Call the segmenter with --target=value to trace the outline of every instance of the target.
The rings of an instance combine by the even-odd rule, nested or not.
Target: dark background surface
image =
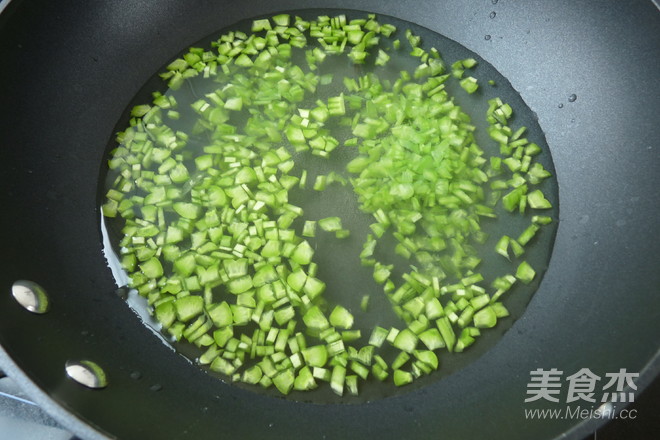
[[[447,1],[390,2],[335,0],[333,6],[393,15],[437,30],[482,56],[508,78],[537,116],[553,154],[560,190],[560,223],[550,268],[524,315],[492,351],[463,370],[427,388],[367,405],[317,407],[266,398],[225,386],[176,357],[148,331],[113,293],[115,287],[100,250],[96,189],[104,147],[127,103],[159,66],[177,52],[223,26],[254,15],[299,7],[300,2],[122,1],[110,2],[15,0],[11,16],[0,17],[0,59],[9,60],[0,71],[1,189],[0,241],[7,251],[0,254],[0,291],[8,292],[15,279],[37,280],[51,294],[52,310],[39,318],[20,310],[9,295],[0,295],[0,356],[4,367],[34,399],[71,427],[91,438],[99,434],[76,418],[68,418],[66,409],[106,430],[140,436],[187,432],[190,436],[219,431],[235,437],[300,435],[339,437],[348,430],[364,438],[402,436],[428,437],[439,432],[496,438],[556,437],[567,431],[577,439],[594,430],[595,422],[573,429],[570,423],[522,423],[523,398],[531,369],[557,367],[570,373],[587,366],[598,374],[623,368],[645,372],[639,383],[646,385],[658,372],[657,354],[660,329],[657,216],[660,210],[659,185],[660,43],[660,16],[650,1],[498,1],[453,2]],[[105,366],[113,385],[98,394],[66,381],[62,367],[67,359],[88,357]],[[328,1],[307,1],[304,7],[327,6]],[[142,381],[129,379],[134,370],[142,371]],[[155,384],[167,384],[158,393],[148,391]]]
[[[5,438],[15,440],[79,440],[69,433],[35,404],[20,389],[10,378],[1,378],[0,383],[0,432]],[[615,440],[624,439],[637,440],[656,439],[660,430],[660,380],[656,380],[640,394],[636,396],[635,402],[627,407],[629,411],[636,410],[636,419],[614,419],[598,430],[584,438],[584,440]]]

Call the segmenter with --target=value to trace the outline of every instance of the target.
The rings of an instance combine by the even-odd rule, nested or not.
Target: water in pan
[[[305,214],[290,226],[300,233],[303,220],[340,216],[344,226],[351,234],[349,238],[337,239],[333,234],[318,232],[315,237],[307,239],[315,250],[314,262],[318,264],[317,277],[325,282],[327,287],[323,296],[329,305],[341,304],[355,315],[355,329],[361,330],[362,338],[357,342],[366,343],[374,326],[405,328],[405,323],[394,313],[390,302],[372,276],[372,268],[360,265],[359,254],[373,218],[361,211],[351,185],[330,185],[322,193],[311,189],[317,175],[326,175],[333,172],[347,176],[344,165],[358,154],[355,148],[339,147],[326,159],[306,153],[294,154],[295,170],[307,170],[308,189],[291,189],[288,202],[303,208]],[[489,238],[484,243],[475,245],[483,262],[477,268],[485,279],[481,284],[491,293],[490,283],[495,277],[514,272],[518,263],[524,259],[536,269],[537,275],[530,285],[518,284],[503,298],[511,317],[499,320],[496,328],[484,330],[474,344],[461,353],[452,354],[442,349],[437,351],[440,364],[438,371],[419,377],[412,384],[397,388],[389,381],[382,383],[371,377],[359,385],[360,395],[337,397],[326,383],[311,392],[291,392],[286,398],[304,401],[349,403],[376,399],[413,389],[438,380],[476,360],[495,344],[523,312],[532,295],[538,287],[549,260],[556,229],[558,203],[556,180],[550,177],[537,186],[553,204],[553,210],[529,212],[524,215],[510,214],[497,205],[497,219],[480,223]],[[405,50],[390,51],[391,42],[381,41],[380,46],[391,54],[386,66],[355,65],[345,56],[334,56],[330,62],[319,63],[316,73],[320,75],[332,74],[333,80],[317,89],[316,94],[306,95],[298,108],[313,108],[315,100],[347,93],[342,77],[358,77],[374,71],[381,80],[395,81],[402,69],[413,72],[420,60],[410,56],[404,32],[407,28],[421,37],[423,49],[437,48],[448,68],[455,61],[472,57],[478,61],[477,66],[465,73],[479,79],[480,88],[475,94],[467,94],[455,80],[445,82],[447,92],[471,119],[475,139],[487,157],[499,154],[499,146],[488,136],[488,124],[485,117],[489,99],[499,97],[515,110],[510,123],[511,128],[527,127],[526,137],[540,146],[543,151],[534,159],[554,175],[554,167],[542,132],[533,113],[506,80],[492,66],[464,47],[434,32],[392,17],[378,16],[378,22],[394,24],[398,29],[391,39],[400,39]],[[149,103],[151,91],[160,90],[164,96],[174,96],[177,102],[178,118],[167,122],[172,129],[190,133],[197,117],[189,108],[191,104],[219,87],[218,83],[200,76],[186,80],[178,90],[167,89],[164,82],[156,76],[145,85],[128,108],[126,115],[118,125],[118,130],[124,130],[128,123],[130,109],[135,105]],[[532,214],[551,215],[555,221],[541,230],[529,244],[523,257],[515,260],[515,266],[493,251],[496,242],[504,234],[515,238],[529,225]],[[382,262],[395,264],[393,279],[398,280],[411,263],[393,253],[395,240],[386,236],[378,246],[376,256]],[[111,246],[119,255],[124,221],[118,217],[104,219],[110,244],[105,246],[111,260]],[[193,158],[201,153],[208,142],[200,136],[191,136],[185,148],[189,168],[194,169]],[[252,20],[246,20],[223,30],[196,45],[205,48],[227,32],[241,30],[249,34]],[[192,360],[198,359],[202,351],[194,345],[182,342],[173,342],[175,349]],[[325,127],[341,142],[351,136],[350,129],[337,124]],[[134,293],[128,303],[144,317],[148,318],[146,301]],[[102,178],[102,199],[114,183],[118,173],[111,171]],[[236,383],[253,391],[279,396],[277,389]],[[320,15],[321,11],[295,11],[295,15],[311,20]],[[361,311],[360,303],[364,295],[369,295],[369,306],[366,312]],[[245,112],[240,116],[231,121],[236,127],[245,125]],[[387,346],[381,354],[390,359],[398,351]],[[126,285],[126,274],[115,270],[119,285]],[[301,67],[307,66],[302,53],[293,58]],[[366,17],[364,13],[347,13],[349,19]],[[146,323],[158,328],[157,320],[145,319]],[[342,11],[322,11],[331,16],[339,15]],[[118,145],[112,140],[108,150],[113,150]],[[214,291],[214,299],[227,294]],[[300,176],[300,171],[291,171],[292,175]],[[487,80],[493,80],[495,85],[488,85]]]

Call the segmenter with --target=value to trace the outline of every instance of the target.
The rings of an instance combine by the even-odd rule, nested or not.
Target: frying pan
[[[61,423],[82,438],[492,438],[580,438],[604,421],[600,419],[525,420],[525,398],[531,370],[556,368],[570,374],[587,367],[600,376],[623,369],[641,374],[635,383],[640,391],[659,373],[658,338],[660,334],[657,217],[660,205],[658,176],[660,127],[660,13],[651,1],[618,2],[481,0],[476,2],[343,0],[227,1],[79,1],[13,0],[0,17],[0,128],[2,148],[0,239],[2,244],[0,283],[0,366]],[[160,342],[115,293],[116,285],[102,253],[97,192],[107,142],[131,98],[159,67],[196,41],[244,18],[302,8],[356,9],[394,16],[439,32],[479,54],[507,78],[537,116],[553,157],[559,186],[560,220],[550,265],[526,312],[493,348],[470,365],[441,380],[400,395],[360,404],[311,404],[269,397],[229,385],[195,367]],[[110,385],[100,391],[86,388],[65,377],[67,360],[90,359],[103,367]],[[32,280],[44,288],[50,300],[50,311],[41,315],[27,312],[10,297],[15,280]]]

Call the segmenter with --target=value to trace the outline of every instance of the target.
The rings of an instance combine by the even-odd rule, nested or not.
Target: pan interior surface
[[[557,368],[566,377],[585,367],[601,377],[620,369],[640,373],[635,396],[658,376],[659,295],[660,275],[652,258],[660,253],[657,213],[660,208],[658,138],[660,44],[651,35],[660,35],[660,14],[653,2],[576,2],[572,0],[513,2],[507,0],[387,2],[372,0],[311,0],[303,5],[297,0],[235,2],[118,0],[105,2],[30,0],[12,0],[0,16],[0,53],[7,62],[0,71],[1,193],[0,240],[5,251],[0,254],[0,366],[32,399],[81,439],[144,438],[315,438],[582,439],[607,422],[604,418],[528,420],[526,410],[565,408],[567,382],[562,385],[561,403],[542,401],[525,403],[531,370]],[[358,10],[398,17],[438,32],[474,51],[506,77],[518,93],[504,98],[516,109],[515,99],[520,96],[536,115],[551,150],[562,203],[550,265],[524,313],[487,353],[446,377],[400,394],[359,404],[314,404],[267,396],[217,380],[158,340],[116,293],[117,286],[101,250],[99,176],[107,158],[108,139],[127,122],[115,126],[130,100],[167,59],[206,36],[255,15],[330,5],[341,10]],[[66,377],[67,361],[92,361],[104,371],[108,386],[92,390]],[[48,296],[48,312],[35,315],[12,297],[12,286],[20,280],[38,284]],[[153,83],[137,103],[148,102]]]
[[[303,169],[307,175],[307,188],[303,190],[296,187],[289,192],[289,203],[302,208],[305,213],[290,226],[300,233],[304,220],[338,216],[352,235],[346,239],[337,239],[330,233],[318,232],[307,240],[315,250],[314,262],[318,264],[318,276],[327,286],[323,295],[328,312],[337,304],[344,306],[356,317],[354,328],[362,333],[356,347],[367,345],[374,326],[403,329],[407,325],[392,311],[392,305],[372,276],[373,267],[361,265],[359,256],[373,220],[372,216],[361,211],[350,185],[330,185],[322,192],[311,190],[317,176],[332,173],[352,177],[345,172],[346,164],[357,156],[357,148],[340,146],[329,158],[320,158],[308,152],[298,152],[285,143],[296,164],[290,174],[298,176]],[[551,177],[532,187],[541,189],[554,208],[547,210],[527,209],[524,215],[506,212],[499,202],[495,207],[497,218],[483,221],[483,230],[489,237],[482,243],[473,243],[483,261],[474,270],[485,277],[480,285],[489,291],[494,278],[515,273],[517,264],[526,260],[538,273],[531,284],[518,283],[506,294],[504,303],[510,314],[492,329],[484,329],[474,344],[461,353],[439,352],[439,370],[417,378],[412,384],[402,387],[380,381],[371,376],[359,385],[359,395],[337,396],[326,383],[311,392],[292,391],[285,399],[318,403],[359,403],[407,392],[423,387],[465,367],[488,351],[523,313],[527,304],[538,287],[549,262],[558,221],[558,190],[555,177]],[[381,81],[394,83],[403,71],[414,72],[420,61],[407,53],[411,50],[406,41],[406,31],[421,37],[423,49],[437,48],[449,74],[455,61],[471,58],[477,60],[477,66],[464,73],[476,77],[480,85],[476,93],[467,94],[453,78],[443,83],[449,95],[470,117],[476,142],[485,152],[485,158],[500,156],[499,144],[488,136],[489,127],[486,117],[490,99],[499,98],[515,110],[510,125],[513,131],[526,126],[524,137],[540,146],[542,152],[533,158],[554,176],[554,167],[544,135],[533,113],[506,79],[489,63],[463,46],[429,29],[380,13],[376,18],[381,25],[388,23],[398,28],[390,38],[380,37],[391,57],[386,66],[378,67],[370,60],[365,64],[355,64],[344,55],[330,55],[314,73],[320,76],[332,74],[332,81],[298,104],[299,108],[313,108],[317,100],[348,93],[342,78],[357,78],[374,73]],[[188,79],[176,90],[168,89],[159,74],[166,71],[167,63],[140,90],[125,111],[115,130],[129,133],[135,129],[126,129],[133,107],[150,102],[151,93],[156,91],[174,99],[181,116],[167,124],[175,131],[192,132],[198,116],[189,108],[222,85],[203,75]],[[551,215],[553,223],[542,228],[525,248],[525,254],[510,261],[495,253],[494,249],[502,234],[516,238],[531,223],[532,215]],[[198,348],[182,339],[178,342],[148,314],[154,309],[133,290],[126,296],[138,315],[157,331],[162,330],[162,340],[171,341],[178,352],[197,364],[207,348]],[[104,245],[111,267],[121,267],[118,257],[127,253],[119,244],[123,237],[124,218],[106,218],[103,226],[110,242]],[[376,257],[387,264],[394,264],[393,277],[399,286],[404,268],[417,264],[413,259],[408,261],[393,252],[396,243],[389,231],[377,248]],[[223,29],[192,46],[207,49],[223,35],[238,31],[250,35],[253,19],[247,19]],[[210,140],[192,135],[180,152],[201,156]],[[341,10],[296,10],[288,14],[310,20],[326,14],[333,18],[345,12]],[[104,204],[106,193],[118,179],[119,171],[111,171],[102,176],[99,186],[99,198]],[[244,384],[237,380],[234,385],[276,397],[281,395],[275,388]],[[342,143],[351,136],[350,130],[330,121],[328,128]],[[214,288],[214,301],[226,300],[235,303],[236,296],[220,289]],[[398,352],[386,343],[382,354],[390,363]],[[120,269],[115,276],[118,287],[125,287],[129,277]],[[245,331],[235,325],[233,333],[252,337],[256,324]],[[208,369],[209,362],[203,362],[205,371],[229,383],[231,378]],[[294,57],[294,64],[306,67],[302,49]],[[109,143],[107,156],[111,162],[117,143],[113,138]],[[347,12],[347,20],[367,17],[366,13]],[[361,310],[360,303],[364,295],[370,296],[368,310]],[[393,49],[390,42],[397,38],[403,43],[399,50]],[[188,169],[195,170],[195,161],[189,160]],[[447,279],[441,285],[460,281]]]

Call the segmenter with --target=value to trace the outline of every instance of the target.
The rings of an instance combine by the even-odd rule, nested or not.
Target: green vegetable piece
[[[352,342],[357,340],[361,338],[361,331],[359,330],[347,330],[341,332],[341,337],[342,341],[347,342]]]
[[[323,330],[329,327],[330,324],[325,316],[318,306],[312,306],[303,316],[303,320],[305,324],[308,328],[319,330]]]
[[[495,251],[499,254],[503,256],[508,259],[510,259],[509,253],[508,252],[508,248],[511,240],[509,236],[503,235],[497,243],[495,247]]]
[[[185,323],[179,322],[175,322],[169,329],[168,327],[168,332],[176,341],[180,341],[182,337],[183,330],[185,329]]]
[[[410,198],[414,195],[414,189],[412,184],[408,183],[400,183],[402,184],[397,184],[391,187],[389,193],[393,196],[402,200],[406,200]]]
[[[257,179],[257,175],[254,169],[247,167],[243,167],[236,175],[235,180],[235,184],[240,185],[240,184],[249,183],[255,182]]]
[[[377,57],[374,63],[378,66],[385,66],[390,59],[390,56],[385,52],[381,49],[378,52]]]
[[[234,325],[238,326],[242,326],[248,324],[252,317],[252,309],[248,307],[236,305],[230,305],[232,312],[234,323]]]
[[[318,175],[313,186],[313,189],[317,191],[324,191],[327,185],[327,176],[323,175]]]
[[[444,317],[436,320],[436,324],[444,342],[448,350],[452,352],[456,341],[456,337],[448,317]]]
[[[422,342],[429,350],[433,350],[445,347],[445,343],[444,342],[439,331],[434,328],[430,328],[419,334],[419,338]]]
[[[491,306],[486,306],[486,307],[476,312],[473,317],[474,325],[478,328],[491,328],[495,326],[497,321],[497,317],[494,310]]]
[[[460,327],[464,327],[468,325],[471,321],[474,314],[474,310],[473,307],[468,304],[467,304],[463,309],[461,313],[456,322]]]
[[[308,265],[312,260],[314,253],[313,249],[306,240],[303,240],[294,250],[291,256],[290,255],[291,260],[301,265]]]
[[[248,263],[247,259],[242,258],[242,259],[231,260],[227,260],[223,261],[223,265],[226,273],[229,279],[235,279],[247,275],[248,271]]]
[[[357,396],[359,392],[358,389],[358,376],[356,375],[347,375],[345,379],[345,382],[346,388],[351,395]],[[366,375],[362,378],[366,380]],[[368,376],[368,368],[366,373]]]
[[[369,341],[369,345],[370,344],[377,347],[381,347],[383,343],[386,339],[389,333],[388,330],[379,326],[375,326],[372,331]]]
[[[340,217],[329,217],[319,220],[318,223],[319,227],[323,230],[327,232],[334,232],[338,231],[342,229],[342,223]]]
[[[151,108],[151,106],[147,105],[136,105],[131,111],[131,116],[137,117],[141,117],[145,115]]]
[[[363,312],[367,312],[368,309],[370,296],[368,295],[364,295],[361,300],[360,305],[360,307]]]
[[[477,61],[473,58],[466,58],[468,59],[463,59],[461,62],[463,66],[464,67],[468,69],[473,68],[475,65],[476,67]]]
[[[309,365],[313,367],[324,367],[328,360],[328,353],[327,349],[325,345],[315,345],[303,350],[302,352],[305,362]]]
[[[279,14],[274,16],[273,15],[272,19],[275,24],[279,26],[289,26],[290,21],[290,17],[289,14]]]
[[[257,384],[261,381],[263,374],[261,368],[257,365],[255,365],[244,371],[240,381],[250,384]]]
[[[237,295],[245,292],[253,288],[254,286],[252,279],[248,274],[244,276],[240,277],[230,281],[227,285],[227,289],[232,293]]]
[[[346,368],[337,364],[333,369],[331,374],[330,383],[332,391],[337,395],[342,396],[343,392],[346,374]]]
[[[462,79],[461,78],[460,85],[464,90],[470,94],[471,94],[477,91],[478,87],[478,83],[476,79],[476,78],[470,76]]]
[[[198,218],[202,211],[201,207],[192,203],[181,202],[173,203],[173,208],[177,214],[184,218],[193,220]]]
[[[323,368],[315,367],[312,369],[312,373],[315,379],[322,380],[328,382],[330,381],[331,377],[331,372],[329,369]]]
[[[345,308],[340,305],[337,305],[330,314],[329,319],[331,326],[349,329],[353,326],[354,318],[352,314]]]
[[[269,20],[267,19],[259,19],[253,21],[252,28],[251,27],[252,32],[259,32],[265,30],[272,30],[271,25]]]
[[[231,376],[236,370],[236,367],[231,363],[222,357],[218,357],[210,364],[209,368],[213,371],[221,373],[227,376]]]
[[[379,284],[384,284],[390,276],[393,265],[388,265],[388,266],[380,264],[381,263],[376,262],[374,266],[373,277],[375,281]]]
[[[233,336],[233,327],[227,326],[228,327],[221,328],[213,332],[213,338],[216,344],[220,347],[224,347],[227,343]]]
[[[528,197],[528,203],[531,208],[536,209],[548,209],[553,208],[551,204],[544,196],[541,190],[536,190],[529,193],[527,197]]]
[[[433,320],[444,316],[444,310],[440,302],[437,298],[432,298],[426,302],[425,307],[425,315],[429,320]]]
[[[213,344],[213,339],[211,338],[210,346],[199,358],[199,363],[202,365],[209,365],[220,353],[220,348]]]
[[[455,351],[458,352],[462,352],[466,348],[473,344],[475,340],[471,335],[468,329],[463,329],[456,344]]]
[[[439,362],[436,354],[429,350],[415,350],[413,353],[417,359],[430,367],[434,370],[438,370]]]
[[[227,196],[223,189],[216,186],[212,186],[207,189],[207,202],[210,206],[217,207],[221,207],[227,205]]]
[[[332,116],[340,116],[346,113],[345,107],[345,103],[343,94],[335,97],[328,98],[328,103],[327,107],[328,109],[328,113]]]
[[[290,392],[294,385],[295,378],[293,370],[294,369],[288,368],[278,374],[272,379],[273,383],[280,393],[286,395]]]
[[[288,275],[287,279],[287,283],[294,291],[298,292],[302,290],[308,278],[304,271],[300,268]]]
[[[516,257],[519,257],[525,253],[524,248],[515,240],[511,239],[509,243],[510,246],[513,252]]]
[[[358,375],[356,376],[358,376],[364,380],[368,379],[369,374],[369,370],[367,367],[356,361],[352,361],[351,363],[350,361],[350,369]]]
[[[261,287],[265,285],[273,282],[279,279],[279,275],[278,274],[273,266],[269,264],[265,264],[258,269],[253,276],[252,281],[254,287]]]
[[[389,375],[387,371],[387,365],[383,366],[380,364],[374,364],[372,367],[372,372],[375,377],[381,382],[386,380]]]
[[[233,319],[232,311],[228,303],[224,301],[206,308],[209,317],[217,327],[221,328],[223,327],[232,325],[234,320]]]
[[[521,185],[510,192],[502,198],[503,205],[507,211],[512,212],[517,208],[518,208],[521,198],[526,194],[527,190],[527,185]]]
[[[412,331],[408,329],[404,329],[399,332],[392,344],[395,347],[405,352],[411,353],[415,348],[417,344],[418,339],[416,335]]]
[[[524,246],[533,238],[540,228],[541,227],[535,224],[531,224],[524,230],[516,240],[520,245]]]
[[[243,105],[243,101],[241,97],[234,97],[227,99],[227,100],[224,105],[224,108],[230,110],[235,111],[239,111],[241,110]]]
[[[313,277],[308,277],[303,287],[303,292],[312,300],[318,296],[324,291],[326,287],[325,283],[318,279]]]
[[[546,225],[552,223],[552,218],[547,216],[533,216],[532,219],[532,223],[535,224],[542,225]]]
[[[316,225],[316,221],[305,221],[303,228],[302,235],[306,237],[315,237]]]
[[[313,375],[312,370],[308,366],[304,366],[299,371],[294,382],[293,388],[297,390],[303,391],[315,389],[317,385]]]
[[[235,64],[242,67],[249,67],[254,65],[252,64],[254,64],[252,60],[248,55],[243,53],[236,57],[234,63]],[[225,104],[224,109],[225,108],[230,108]]]
[[[161,263],[158,258],[154,257],[139,265],[139,266],[143,274],[148,278],[152,279],[159,278],[163,276],[163,268]]]
[[[524,283],[529,284],[534,278],[536,273],[532,267],[524,260],[518,267],[516,273],[515,277]]]
[[[410,383],[413,381],[413,377],[411,373],[409,372],[396,369],[393,374],[393,380],[395,385],[398,386],[402,386]]]
[[[498,302],[493,302],[495,303],[491,304],[491,308],[494,310],[495,314],[498,318],[509,316],[509,312],[508,311],[502,303]]]
[[[470,301],[470,304],[475,311],[480,309],[486,306],[490,301],[490,297],[486,294],[482,294],[472,298]]]
[[[283,325],[289,322],[295,318],[295,312],[292,306],[281,308],[274,312],[274,319],[279,325]]]
[[[169,328],[174,322],[176,318],[176,309],[172,301],[168,301],[159,305],[155,309],[155,314],[156,318],[161,324],[165,329]]]
[[[177,299],[174,303],[176,310],[177,317],[179,321],[186,322],[199,315],[203,312],[204,302],[202,297],[190,295]]]

